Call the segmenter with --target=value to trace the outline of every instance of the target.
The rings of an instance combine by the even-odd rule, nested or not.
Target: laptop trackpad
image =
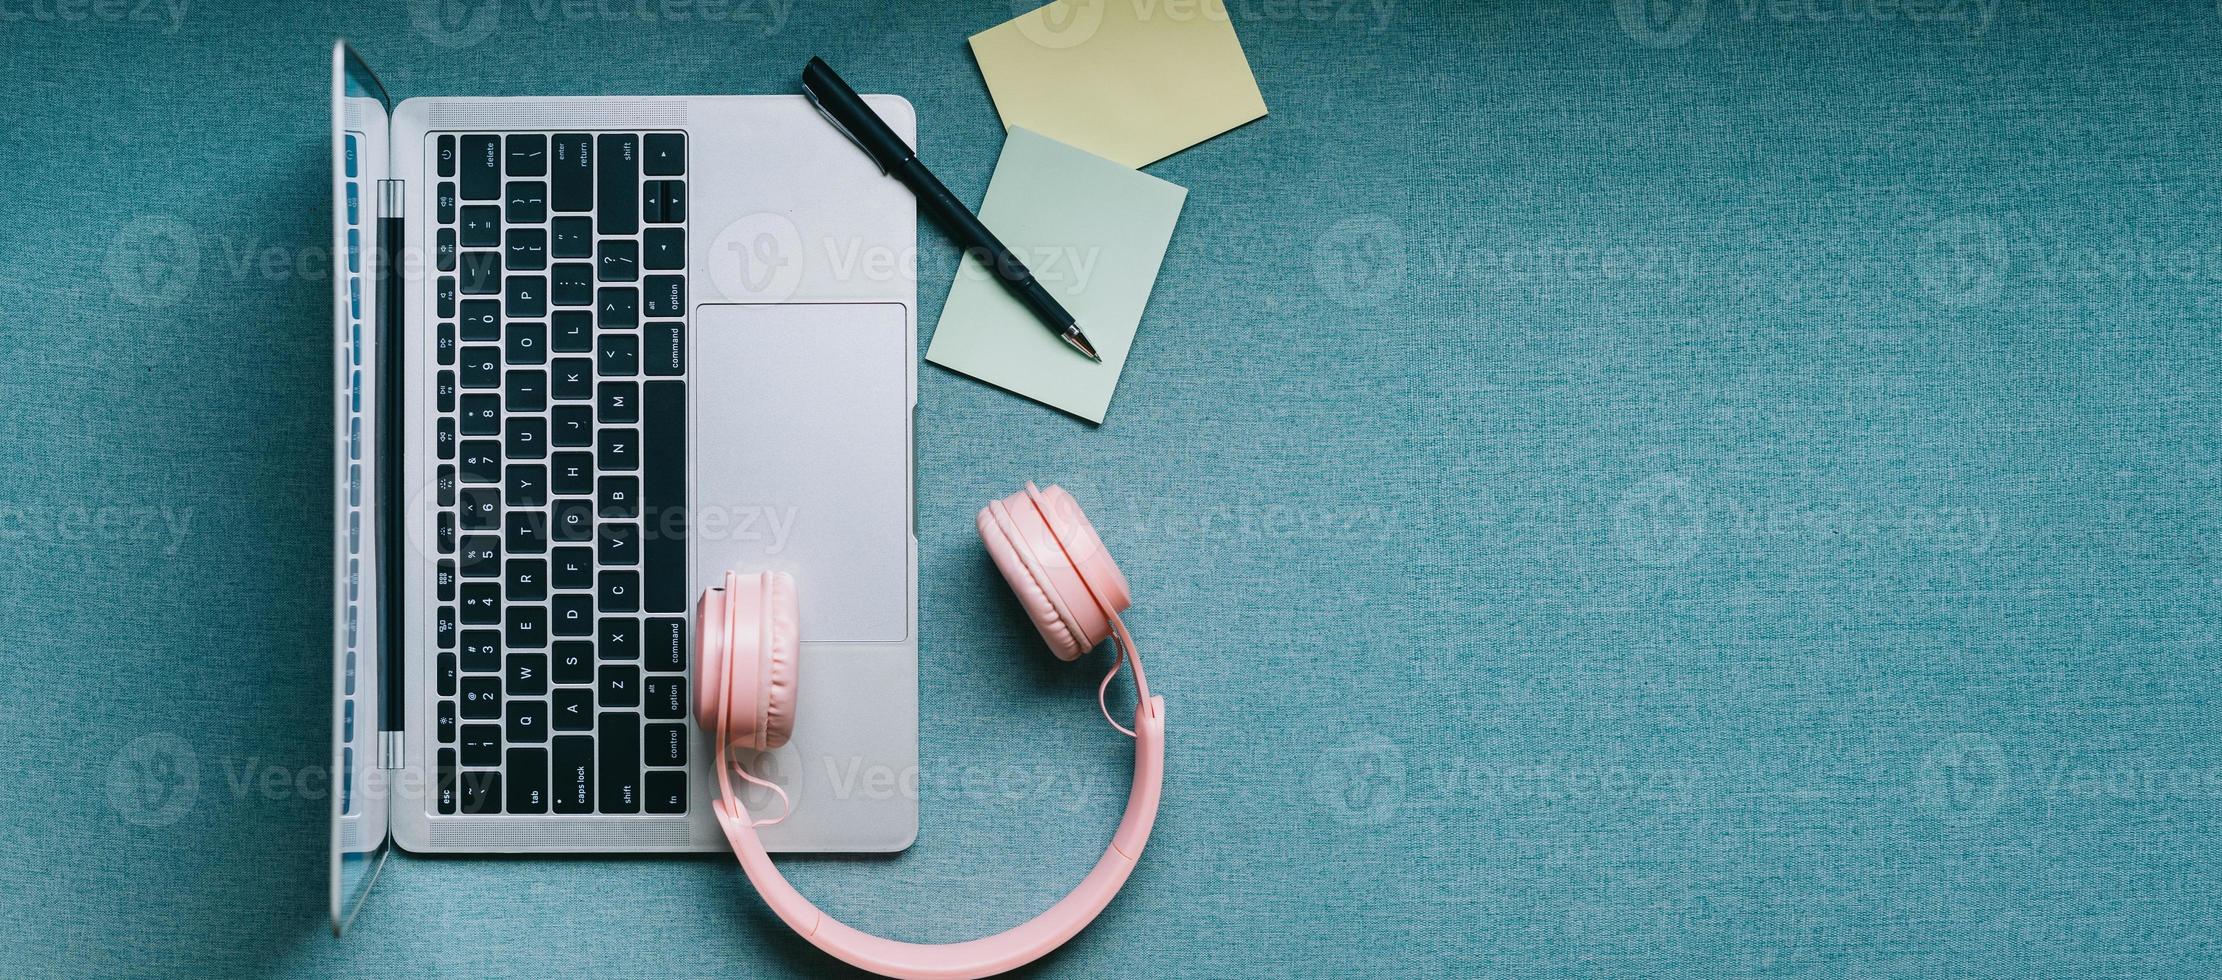
[[[697,337],[693,392],[695,490],[691,524],[698,586],[715,585],[726,571],[786,570],[798,583],[804,641],[875,642],[907,639],[910,514],[907,320],[904,306],[892,303],[830,303],[826,304],[704,305],[694,310]]]

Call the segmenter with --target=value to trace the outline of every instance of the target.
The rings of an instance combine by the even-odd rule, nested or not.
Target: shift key
[[[597,232],[602,235],[631,235],[638,231],[639,190],[638,186],[639,154],[639,136],[632,134],[602,134],[598,138],[596,168],[597,178]]]

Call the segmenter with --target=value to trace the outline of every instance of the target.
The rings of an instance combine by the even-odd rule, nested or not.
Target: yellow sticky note
[[[971,46],[1005,127],[1025,128],[1130,167],[1139,167],[1266,115],[1267,111],[1222,0],[1058,0],[971,37]]]

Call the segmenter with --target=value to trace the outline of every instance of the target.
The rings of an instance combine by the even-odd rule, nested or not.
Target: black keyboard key
[[[461,649],[461,662],[463,671],[475,673],[489,673],[500,669],[501,643],[501,631],[492,629],[464,630]]]
[[[493,578],[499,576],[501,566],[500,537],[493,535],[471,535],[463,537],[459,557],[459,569],[466,578]]]
[[[510,458],[525,459],[539,459],[545,456],[547,448],[547,419],[535,416],[511,416],[507,421],[504,446],[505,452]],[[528,372],[536,375],[541,372]]]
[[[436,536],[441,554],[451,554],[456,550],[457,528],[454,514],[450,512],[441,512],[438,516]]]
[[[442,365],[453,365],[455,361],[458,341],[455,325],[444,321],[439,324],[435,343],[438,363]]]
[[[592,316],[589,311],[581,310],[572,311],[558,310],[551,314],[552,348],[559,353],[584,353],[593,350],[593,337]]]
[[[461,775],[462,798],[459,811],[464,814],[500,814],[503,801],[501,797],[502,773],[496,770],[480,771],[465,770]]]
[[[513,228],[506,232],[504,238],[504,251],[507,268],[513,270],[534,271],[546,268],[548,263],[547,234],[545,230],[536,228]]]
[[[547,184],[541,181],[512,181],[507,186],[505,197],[505,219],[512,224],[540,224],[547,220]]]
[[[594,300],[594,284],[591,265],[585,263],[557,263],[552,270],[550,292],[550,301],[557,307],[582,307],[591,305]]]
[[[684,724],[656,724],[645,726],[643,742],[647,765],[656,766],[686,766],[688,733]]]
[[[619,664],[615,665],[601,665],[598,670],[598,701],[604,707],[637,707],[640,703],[640,674],[638,666]]]
[[[628,329],[637,326],[639,318],[638,305],[638,290],[634,287],[604,287],[598,290],[597,307],[597,323],[605,329]]]
[[[547,403],[547,392],[548,380],[546,372],[537,369],[521,368],[509,370],[506,375],[503,395],[505,408],[511,413],[543,411]],[[508,421],[513,431],[520,419],[513,416]],[[514,450],[513,455],[525,455]],[[528,422],[536,422],[539,420],[522,420]]]
[[[512,507],[532,508],[544,506],[548,496],[548,477],[546,467],[540,464],[517,464],[507,466],[503,483],[505,504]]]
[[[498,348],[491,346],[468,346],[462,352],[460,365],[462,385],[467,389],[499,388],[501,360]]]
[[[481,295],[498,294],[501,289],[500,253],[493,251],[468,251],[463,253],[460,279],[462,292],[467,295]]]
[[[537,602],[545,599],[547,594],[547,567],[545,559],[531,558],[527,559],[512,559],[507,562],[503,581],[505,598],[514,602]]]
[[[541,176],[547,174],[547,136],[539,134],[517,134],[506,137],[507,161],[507,173],[511,176]]]
[[[639,162],[638,137],[632,134],[603,134],[598,137],[596,166],[597,230],[601,235],[629,235],[637,232],[637,189]]]
[[[558,500],[550,509],[551,535],[558,543],[571,544],[591,543],[593,539],[594,517],[594,505],[592,501],[582,498]]]
[[[484,248],[498,246],[501,241],[501,213],[498,207],[491,205],[474,205],[461,208],[461,244],[468,248]]]
[[[450,225],[456,223],[458,207],[456,185],[452,182],[443,181],[436,186],[435,207],[437,223],[441,225]]]
[[[685,619],[676,617],[660,618],[647,619],[645,629],[645,668],[652,671],[675,672],[687,670],[687,649],[685,639]]]
[[[461,303],[460,325],[463,340],[473,342],[488,342],[501,340],[500,312],[501,305],[499,300],[466,300]]]
[[[652,133],[646,135],[644,140],[643,173],[652,176],[677,176],[685,173],[685,136],[681,133]]]
[[[653,228],[645,231],[642,238],[641,257],[643,268],[652,271],[667,271],[683,269],[685,265],[685,233],[683,229],[671,228]]]
[[[497,625],[501,624],[501,584],[497,581],[473,581],[462,586],[462,605],[463,623],[474,626]]]
[[[467,135],[462,138],[459,165],[461,186],[463,197],[470,200],[493,200],[500,194],[501,170],[499,138],[491,135]]]
[[[508,694],[512,697],[539,697],[547,692],[547,655],[543,653],[512,653],[506,662],[505,677]]]
[[[498,766],[501,760],[500,728],[494,725],[480,724],[463,726],[461,757],[463,765],[478,767]]]
[[[437,657],[436,676],[437,691],[441,698],[451,698],[456,696],[458,679],[457,675],[458,669],[456,654],[443,652]]]
[[[560,452],[551,457],[551,487],[554,493],[562,495],[582,496],[592,492],[594,484],[593,460],[591,454],[578,452]]]
[[[598,451],[596,461],[598,468],[605,471],[633,471],[639,468],[639,431],[629,427],[606,427],[598,430]]]
[[[593,445],[593,409],[585,404],[558,405],[549,411],[551,445],[561,448],[574,448],[589,447]]]
[[[504,637],[508,647],[514,649],[538,649],[544,647],[547,641],[547,625],[546,610],[534,605],[513,605],[508,608]]]
[[[454,505],[458,481],[455,467],[451,465],[442,465],[438,468],[436,483],[438,506],[449,507]]]
[[[630,240],[605,239],[599,243],[597,260],[598,280],[605,282],[630,282],[638,279],[638,243]]]
[[[456,230],[452,228],[440,228],[436,235],[435,257],[437,271],[448,272],[455,270],[458,244]]]
[[[649,770],[645,775],[643,787],[644,805],[645,812],[653,814],[682,814],[686,812],[687,796],[687,772],[682,769]]]
[[[654,613],[684,613],[686,606],[685,540],[687,529],[686,498],[686,409],[685,382],[673,380],[659,380],[646,383],[643,396],[643,430],[645,467],[642,472],[644,525],[654,533],[644,534],[643,551],[644,609]]]
[[[501,703],[502,699],[500,678],[495,676],[469,676],[462,680],[460,697],[462,716],[466,719],[481,720],[501,718]],[[471,726],[466,726],[465,735],[467,748]]]
[[[458,721],[456,705],[452,700],[443,700],[438,704],[436,727],[436,735],[438,742],[444,745],[455,744],[458,732]]]
[[[438,316],[444,318],[453,317],[455,313],[457,292],[457,281],[455,276],[439,276],[435,288],[436,310]]]
[[[634,375],[637,371],[639,339],[631,334],[605,334],[600,338],[596,372],[605,377],[622,377]]]
[[[632,712],[602,712],[598,719],[597,752],[600,781],[599,808],[602,813],[637,813],[640,808],[640,718]]]
[[[505,734],[508,742],[534,744],[545,742],[548,737],[547,703],[537,698],[512,698],[506,705],[507,716]]]
[[[642,330],[644,373],[652,377],[673,377],[685,374],[684,322],[678,321],[648,323]]]
[[[600,573],[598,590],[600,608],[606,612],[635,612],[639,610],[639,594],[640,584],[638,572],[627,570],[608,570]]]
[[[489,394],[465,394],[461,400],[461,416],[462,434],[472,436],[498,435],[501,427],[500,396]]]
[[[472,487],[462,490],[460,496],[460,510],[463,530],[471,531],[499,530],[501,516],[500,493],[496,487]]]
[[[559,401],[580,401],[593,397],[593,373],[592,362],[587,358],[557,358],[552,365],[552,396]]]
[[[593,694],[590,688],[563,688],[556,691],[551,702],[552,728],[559,732],[592,731],[594,715]]]
[[[643,681],[643,707],[647,718],[665,720],[684,719],[686,715],[686,679],[682,676],[651,676]]]
[[[457,155],[457,145],[455,135],[441,135],[437,141],[436,161],[438,175],[442,177],[452,177],[456,175]]]
[[[564,685],[592,684],[594,680],[595,653],[592,643],[580,640],[557,641],[552,648],[551,679],[554,683]],[[590,691],[580,691],[590,696],[585,701],[590,712],[592,707]],[[556,694],[560,704],[565,692],[559,689]],[[565,716],[559,711],[557,716],[559,728]],[[576,730],[587,730],[590,725]]]
[[[685,281],[682,276],[649,276],[643,281],[641,314],[648,318],[673,318],[683,316],[685,311]]]
[[[456,813],[459,789],[458,784],[459,779],[456,749],[442,748],[438,753],[436,784],[436,794],[438,813],[445,815]]]
[[[686,182],[679,180],[663,181],[662,194],[665,212],[665,221],[671,223],[684,223],[687,219]]]
[[[593,813],[595,800],[594,766],[595,740],[591,735],[557,736],[552,742],[553,811],[557,813],[580,814]]]
[[[594,236],[590,217],[556,217],[551,222],[551,256],[560,259],[582,259],[592,257]]]
[[[600,383],[597,390],[597,420],[603,424],[630,424],[638,421],[638,383],[629,381]]]
[[[598,515],[605,518],[631,519],[639,517],[639,485],[637,476],[608,476],[600,479],[597,492]]]
[[[548,291],[547,279],[544,275],[526,274],[509,276],[505,284],[506,311],[508,316],[518,318],[542,318],[547,314]]]
[[[547,812],[549,804],[548,781],[548,753],[544,748],[512,748],[507,755],[506,777],[508,781],[507,810],[513,814],[538,814]]]
[[[547,550],[546,514],[536,511],[525,511],[508,513],[502,545],[511,553],[531,555],[542,554]]]
[[[639,656],[639,619],[627,616],[604,616],[599,620],[596,641],[596,656],[605,661],[626,661],[637,660]]]
[[[453,602],[456,598],[459,580],[453,559],[441,559],[437,563],[434,575],[437,588],[438,599],[442,602]]]
[[[664,188],[662,181],[649,180],[643,182],[641,186],[642,205],[641,210],[641,219],[644,224],[656,224],[665,222],[663,194]]]
[[[550,151],[551,201],[555,210],[562,212],[585,212],[592,209],[594,185],[594,140],[587,134],[557,134]]]
[[[438,457],[445,460],[454,458],[457,440],[456,423],[454,419],[442,417],[438,420],[435,439]]]
[[[605,522],[600,525],[597,536],[598,560],[601,565],[626,566],[637,564],[639,557],[639,526],[628,522]]]
[[[443,605],[438,607],[436,614],[435,632],[439,648],[444,650],[454,648],[458,631],[457,612],[453,606]]]
[[[500,443],[493,440],[466,440],[463,444],[460,460],[462,480],[467,483],[499,483],[501,475]]]
[[[593,565],[591,549],[578,547],[561,547],[553,550],[550,554],[552,587],[560,589],[586,589],[593,587]]]
[[[587,637],[594,633],[593,595],[584,593],[557,594],[550,602],[550,618],[556,635],[570,637]]]
[[[547,354],[546,324],[534,321],[518,321],[509,323],[505,347],[506,361],[512,365],[537,365],[545,362]]]

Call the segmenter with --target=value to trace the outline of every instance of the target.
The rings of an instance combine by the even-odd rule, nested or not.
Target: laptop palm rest
[[[693,440],[696,478],[689,532],[693,536],[697,584],[712,585],[726,569],[787,571],[797,580],[805,642],[898,642],[909,638],[908,581],[910,422],[906,309],[895,303],[828,303],[824,304],[706,305],[697,308]]]

